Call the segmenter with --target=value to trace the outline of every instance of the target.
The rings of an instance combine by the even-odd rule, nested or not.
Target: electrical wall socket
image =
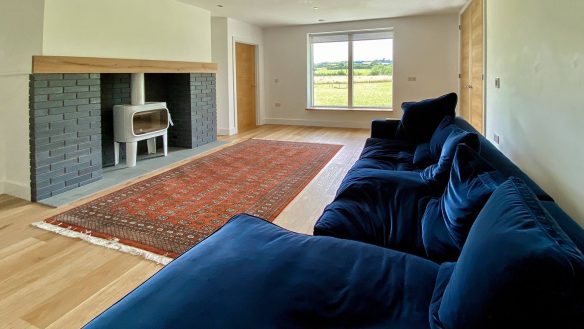
[[[417,78],[415,77],[408,77],[408,81],[409,81],[413,82],[417,80]]]
[[[495,88],[500,89],[501,87],[501,85],[500,78],[495,78]]]
[[[498,145],[500,145],[500,136],[496,133],[494,133],[493,137],[493,141]]]
[[[273,105],[275,105],[275,107],[281,107],[281,103],[277,102]]]

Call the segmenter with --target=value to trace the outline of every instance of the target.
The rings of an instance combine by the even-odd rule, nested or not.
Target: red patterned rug
[[[338,145],[291,142],[251,139],[223,149],[137,183],[32,225],[68,236],[79,238],[108,247],[144,256],[149,259],[164,263],[176,257],[201,241],[223,225],[234,215],[244,212],[273,221],[276,217],[337,153],[342,146]]]

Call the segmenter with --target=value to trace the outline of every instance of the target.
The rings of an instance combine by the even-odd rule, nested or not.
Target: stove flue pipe
[[[131,105],[145,105],[145,86],[144,73],[131,73]]]

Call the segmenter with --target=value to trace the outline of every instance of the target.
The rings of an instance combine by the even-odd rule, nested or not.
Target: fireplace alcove
[[[147,102],[166,102],[174,125],[168,129],[168,142],[170,149],[193,149],[216,140],[215,64],[203,63],[65,57],[38,56],[33,58],[33,73],[30,77],[30,111],[31,193],[33,201],[40,201],[97,181],[114,165],[113,116],[113,106],[131,103],[131,73],[145,73],[145,97]],[[139,142],[139,153],[147,154],[147,144]],[[162,146],[162,141],[157,141],[157,146]]]
[[[214,97],[209,96],[191,97],[191,73],[168,73],[164,74],[148,73],[145,76],[145,102],[166,102],[169,111],[174,125],[169,128],[168,135],[168,144],[171,149],[184,148],[191,149],[215,140],[204,135],[202,129],[193,131],[193,124],[204,124],[207,129],[207,133],[216,134],[214,118],[198,113],[197,104],[192,102],[207,103]],[[117,74],[101,74],[101,108],[102,128],[101,132],[102,138],[102,164],[104,168],[114,166],[114,148],[113,109],[114,105],[130,104],[131,90],[130,74]],[[193,87],[203,86],[203,82],[214,83],[214,77],[211,81],[207,75],[195,74]],[[138,155],[144,155],[148,153],[147,142],[138,142]],[[160,148],[162,144],[162,137],[157,137],[156,145]],[[120,151],[122,159],[126,156],[123,146]],[[207,113],[209,104],[205,104],[203,109]]]

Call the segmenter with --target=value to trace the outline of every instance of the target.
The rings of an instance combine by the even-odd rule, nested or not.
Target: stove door
[[[168,110],[163,108],[163,109],[150,110],[136,113],[133,115],[132,124],[133,134],[137,136],[158,131],[167,129],[169,125],[169,117]]]

